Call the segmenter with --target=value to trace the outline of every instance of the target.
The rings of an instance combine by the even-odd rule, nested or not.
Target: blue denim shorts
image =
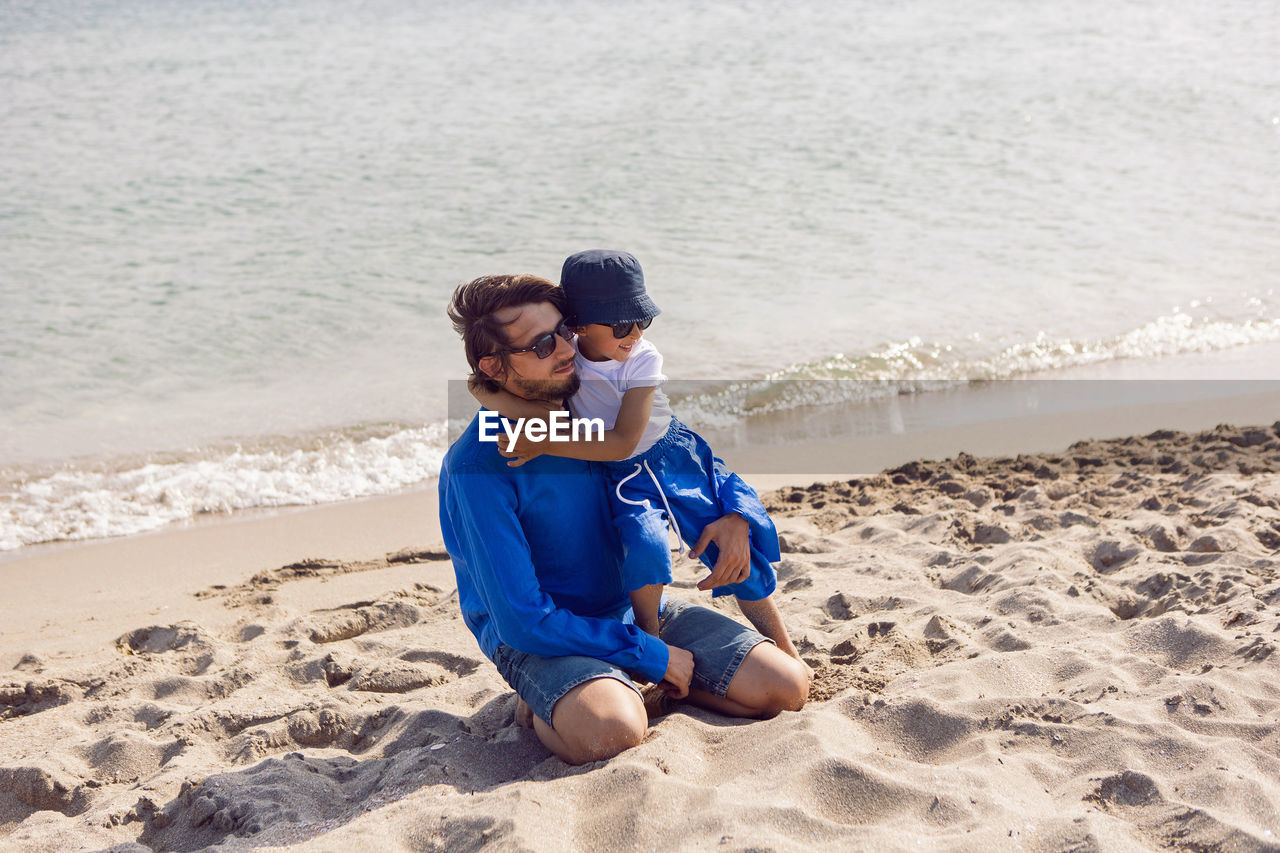
[[[691,686],[724,697],[738,668],[752,648],[762,642],[772,642],[761,634],[712,609],[664,598],[659,620],[660,638],[667,644],[688,650],[693,654],[695,663]],[[613,678],[639,692],[639,688],[626,671],[610,663],[588,656],[567,656],[544,658],[520,652],[501,643],[495,651],[494,663],[504,679],[544,722],[550,723],[556,702],[574,688],[590,680],[604,677]]]

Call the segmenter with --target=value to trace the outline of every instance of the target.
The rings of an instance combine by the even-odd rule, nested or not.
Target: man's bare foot
[[[530,705],[517,695],[517,702],[514,715],[515,721],[519,726],[530,729],[533,729],[533,714]]]
[[[652,719],[672,713],[678,704],[678,700],[672,699],[665,691],[655,684],[648,684],[641,688],[641,692],[647,716]]]

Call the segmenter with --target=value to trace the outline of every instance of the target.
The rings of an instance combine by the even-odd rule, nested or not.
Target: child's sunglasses
[[[532,345],[524,348],[500,350],[493,355],[508,354],[517,354],[527,352],[533,352],[540,360],[548,357],[555,351],[557,344],[555,339],[557,335],[572,343],[573,334],[566,321],[562,319],[553,331],[546,333],[535,340]]]
[[[651,324],[653,318],[648,318],[635,323],[623,323],[611,324],[612,332],[615,339],[625,339],[630,333],[633,325],[638,326],[641,331],[646,330]]]

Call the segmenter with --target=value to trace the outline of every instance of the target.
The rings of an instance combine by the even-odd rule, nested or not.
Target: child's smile
[[[620,362],[627,361],[642,338],[644,333],[638,324],[633,324],[625,337],[621,339],[615,338],[612,326],[600,324],[591,324],[577,328],[579,350],[590,361],[603,361],[612,360]]]

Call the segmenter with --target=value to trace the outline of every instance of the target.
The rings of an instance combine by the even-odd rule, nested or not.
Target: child
[[[564,263],[560,282],[569,307],[568,323],[576,334],[576,368],[582,384],[568,403],[575,417],[603,419],[606,429],[603,441],[532,442],[522,437],[515,445],[513,466],[542,453],[608,462],[614,516],[624,547],[623,581],[631,597],[637,626],[656,636],[659,631],[658,614],[663,586],[672,579],[667,524],[675,525],[678,540],[696,542],[688,554],[712,568],[720,556],[703,528],[731,512],[748,522],[750,552],[725,555],[725,568],[716,579],[736,581],[715,587],[713,595],[734,594],[743,612],[761,633],[799,660],[772,597],[777,582],[771,563],[780,559],[777,533],[755,491],[715,457],[703,439],[675,418],[663,391],[662,356],[642,335],[660,311],[645,292],[642,268],[631,254],[595,249],[570,256]],[[504,392],[476,391],[477,398],[486,406],[510,417],[547,417],[547,408]],[[711,576],[698,585],[706,589]]]

